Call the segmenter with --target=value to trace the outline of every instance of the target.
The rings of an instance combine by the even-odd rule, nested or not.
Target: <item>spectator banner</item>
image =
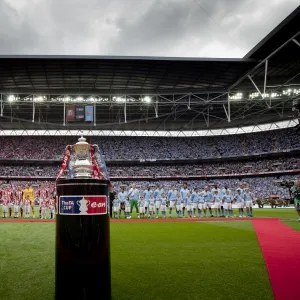
[[[94,107],[92,106],[85,106],[85,121],[88,122],[93,122],[94,120]]]
[[[68,105],[66,111],[66,120],[67,122],[72,121],[76,120],[75,119],[75,109],[74,105]]]
[[[84,106],[78,105],[76,105],[76,121],[84,121],[84,116],[85,118],[84,111]]]

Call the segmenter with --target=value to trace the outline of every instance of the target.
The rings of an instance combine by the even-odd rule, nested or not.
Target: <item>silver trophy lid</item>
[[[79,141],[75,144],[88,144],[86,141],[86,137],[85,139],[82,135],[78,140]]]

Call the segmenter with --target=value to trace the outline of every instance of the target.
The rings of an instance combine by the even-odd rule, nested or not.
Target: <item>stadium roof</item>
[[[300,96],[300,38],[300,9],[298,8],[242,59],[178,58],[152,57],[69,56],[0,56],[1,129],[51,129],[58,128],[75,129],[154,130],[194,130],[239,127],[280,121],[295,118],[292,107]],[[96,123],[64,123],[64,107],[68,104],[85,104],[89,103],[96,106]]]
[[[111,95],[130,94],[138,95],[145,94],[167,94],[212,91],[224,91],[243,74],[255,66],[256,62],[250,59],[227,59],[183,58],[139,57],[79,56],[0,56],[0,77],[1,91],[5,93],[31,94],[29,93],[57,94],[70,93]]]
[[[247,59],[252,59],[261,60],[265,58],[269,55],[272,50],[276,49],[286,42],[290,38],[299,32],[300,12],[300,6],[299,6],[276,27],[252,49],[243,57]],[[293,57],[299,56],[299,49],[298,49],[292,45],[289,50],[289,57],[292,53]],[[285,54],[287,54],[286,49],[285,50]]]

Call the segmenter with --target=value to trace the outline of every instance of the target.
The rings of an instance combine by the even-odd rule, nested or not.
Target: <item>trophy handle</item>
[[[79,201],[80,200],[76,201],[77,205],[80,207],[81,206],[79,202]]]
[[[89,206],[90,202],[91,201],[87,200],[87,206]]]

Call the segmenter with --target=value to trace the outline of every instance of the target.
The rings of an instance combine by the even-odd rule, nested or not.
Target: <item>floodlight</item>
[[[33,100],[36,102],[41,102],[45,99],[41,96],[36,96],[38,97],[34,97]]]
[[[244,95],[240,92],[238,93],[237,93],[231,96],[229,96],[229,99],[234,100],[241,100],[243,96]]]
[[[295,89],[294,88],[293,93],[296,95],[300,94],[300,89]]]
[[[145,96],[144,99],[144,100],[146,103],[150,103],[151,102],[151,98],[149,96]]]
[[[125,102],[125,98],[121,97],[116,97],[115,100],[117,102]]]
[[[9,95],[8,97],[8,101],[11,102],[15,101],[16,99],[17,98],[13,95]]]

